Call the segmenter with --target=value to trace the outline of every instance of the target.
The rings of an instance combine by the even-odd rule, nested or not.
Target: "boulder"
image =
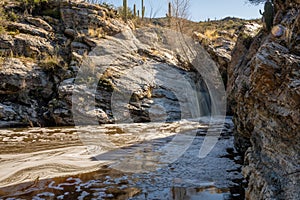
[[[83,42],[89,46],[90,47],[96,47],[98,42],[98,41],[89,37],[85,36],[84,38],[83,36]]]
[[[10,121],[14,120],[17,115],[17,114],[14,110],[12,106],[8,106],[0,103],[0,119],[6,121]]]
[[[73,51],[82,56],[83,55],[89,51],[89,46],[86,45],[86,44],[79,42],[72,42],[71,45],[71,51]]]
[[[26,21],[31,24],[50,32],[54,30],[53,29],[47,22],[40,18],[32,17],[26,17]]]
[[[65,29],[64,33],[65,35],[70,37],[75,38],[77,37],[77,34],[75,30],[68,28],[66,29]]]

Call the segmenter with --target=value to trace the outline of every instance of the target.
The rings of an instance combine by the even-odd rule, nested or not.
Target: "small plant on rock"
[[[43,67],[43,69],[48,71],[55,70],[57,68],[62,68],[64,67],[62,63],[63,63],[63,61],[62,57],[61,57],[57,55],[52,55],[54,56],[49,56],[42,60],[41,60],[39,64],[42,69]]]
[[[8,18],[12,21],[16,22],[19,18],[19,16],[13,11],[12,11],[8,13]]]
[[[2,6],[0,3],[0,34],[4,33],[5,31],[6,33],[6,28],[3,24],[5,20],[5,14]]]
[[[17,0],[22,3],[20,4],[23,6],[24,10],[30,14],[32,14],[33,10],[38,7],[40,6],[40,4],[44,3],[48,3],[48,0]]]

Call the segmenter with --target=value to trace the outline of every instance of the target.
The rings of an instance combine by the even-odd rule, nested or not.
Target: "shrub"
[[[41,3],[48,3],[48,0],[17,0],[22,3],[21,4],[24,10],[25,10],[29,13],[31,14],[33,10],[39,7]]]
[[[19,18],[19,17],[14,11],[10,11],[8,14],[8,18],[12,21],[16,22]]]
[[[217,34],[217,30],[215,30],[207,29],[204,34],[205,36],[211,40],[214,40],[219,37],[218,32]]]
[[[6,32],[5,26],[3,25],[5,20],[5,14],[1,4],[0,5],[0,34]]]
[[[15,29],[16,30],[11,30],[7,31],[6,29],[7,34],[13,36],[20,34],[19,30]]]
[[[6,32],[5,26],[1,25],[0,26],[0,34],[4,34],[2,33]],[[1,21],[0,19],[0,22],[2,25]]]
[[[95,4],[102,4],[105,2],[102,0],[84,0],[88,3]]]
[[[253,39],[252,37],[246,34],[242,33],[241,32],[241,36],[243,39],[243,45],[248,49],[249,49],[252,43]]]
[[[133,19],[134,17],[133,11],[128,7],[126,13],[127,19]],[[125,18],[124,14],[125,15],[123,7],[121,6],[122,7],[118,7],[117,10],[118,12],[122,19],[123,18],[124,19]]]
[[[109,4],[109,3],[104,2],[100,5],[108,9],[109,10],[114,10],[115,8],[113,4]]]
[[[4,62],[5,60],[5,56],[4,58],[1,54],[0,59],[0,70],[1,70]]]
[[[105,37],[106,33],[103,31],[102,27],[98,28],[95,29],[93,28],[89,28],[88,31],[88,35],[92,37],[102,38]]]
[[[63,61],[62,57],[61,57],[57,55],[52,55],[54,56],[49,56],[42,60],[41,60],[39,64],[41,68],[42,68],[47,71],[52,71],[58,68],[64,68]]]

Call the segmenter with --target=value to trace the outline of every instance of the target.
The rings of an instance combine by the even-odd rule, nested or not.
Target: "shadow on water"
[[[204,139],[206,127],[198,129],[202,135],[197,134],[192,144],[187,151],[179,160],[160,169],[155,170],[148,173],[119,171],[109,165],[104,165],[97,171],[55,178],[43,179],[38,178],[34,181],[9,186],[0,188],[0,199],[73,199],[113,199],[117,200],[136,199],[159,199],[182,200],[235,200],[244,199],[244,190],[242,186],[243,179],[236,178],[236,176],[227,175],[220,178],[218,174],[233,173],[240,174],[240,158],[236,151],[231,147],[232,143],[228,136],[220,138],[219,145],[207,160],[200,160],[193,157],[194,152],[198,152],[199,146]],[[135,156],[137,151],[142,155],[153,152],[165,144],[171,141],[174,136],[170,136],[139,143],[135,143],[131,145],[113,150],[91,157],[91,161],[104,160],[114,162],[118,160],[133,151]],[[106,129],[109,135],[121,135],[125,133],[123,129],[113,126]],[[218,169],[223,163],[234,163],[229,165],[237,165],[237,167],[222,166]],[[225,181],[222,187],[214,183],[219,181]],[[190,169],[190,174],[186,174]],[[29,172],[28,177],[33,172]],[[203,184],[198,182],[204,181]]]

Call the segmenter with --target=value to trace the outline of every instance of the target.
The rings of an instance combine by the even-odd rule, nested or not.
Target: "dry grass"
[[[0,70],[2,70],[2,67],[5,60],[5,57],[0,56]]]
[[[0,34],[4,34],[2,33],[6,32],[6,27],[3,25],[6,19],[6,15],[4,11],[3,6],[4,2],[1,2],[0,5]]]
[[[220,20],[201,22],[195,22],[183,19],[178,19],[177,21],[173,17],[172,21],[172,25],[171,28],[173,29],[177,29],[176,24],[181,23],[183,32],[184,34],[192,36],[194,32],[197,32],[207,36],[207,37],[215,39],[217,37],[217,33],[221,31],[225,31],[232,35],[242,26],[248,23],[254,22],[259,23],[261,23],[261,20],[257,19],[251,20],[246,20],[235,18],[227,18]],[[166,18],[158,18],[160,19],[155,19],[152,21],[157,21],[165,27],[168,27],[168,19]],[[150,22],[148,23],[152,23],[154,22]]]
[[[105,33],[101,27],[99,28],[95,28],[97,29],[91,28],[88,29],[88,34],[90,37],[94,37],[101,38],[105,37],[106,34]]]
[[[215,30],[207,29],[204,33],[204,34],[207,38],[211,40],[215,40],[219,37],[220,37],[218,34],[217,30]]]
[[[5,32],[9,35],[14,36],[20,34],[20,31],[18,30],[11,31],[13,30]]]
[[[57,55],[52,55],[54,56],[49,56],[44,59],[42,59],[39,63],[40,67],[41,67],[46,70],[54,70],[56,68],[64,68],[65,66],[65,65],[61,63],[64,63],[62,57]]]
[[[4,34],[6,31],[5,27],[1,25],[0,26],[0,34]],[[1,20],[0,22],[1,24]]]
[[[18,56],[20,57],[15,57],[19,59],[24,63],[29,62],[33,62],[36,60],[34,58],[22,56]]]

